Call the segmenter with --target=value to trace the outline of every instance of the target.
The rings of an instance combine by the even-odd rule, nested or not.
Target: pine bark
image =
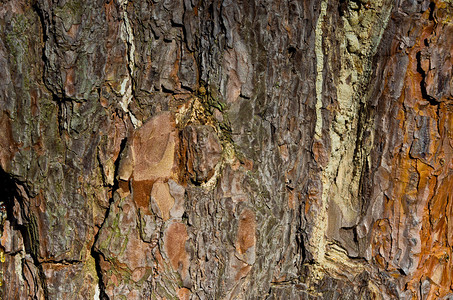
[[[303,1],[155,0],[58,1],[44,0],[8,0],[0,2],[0,265],[1,299],[449,299],[453,298],[453,78],[453,2],[449,0],[307,0]]]

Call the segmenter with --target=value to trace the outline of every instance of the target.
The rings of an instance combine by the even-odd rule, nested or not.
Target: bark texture
[[[155,0],[5,0],[0,2],[0,197],[1,227],[0,275],[1,299],[453,299],[453,78],[453,2],[449,0],[307,0],[303,1]]]

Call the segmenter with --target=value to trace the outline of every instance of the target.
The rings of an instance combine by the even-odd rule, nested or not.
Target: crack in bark
[[[90,254],[95,261],[96,272],[98,277],[98,283],[100,295],[99,294],[100,300],[104,300],[109,299],[105,291],[105,285],[103,279],[103,275],[100,263],[101,261],[101,257],[103,254],[95,249],[95,245],[98,240],[101,230],[108,217],[110,213],[111,206],[114,201],[113,194],[114,196],[115,191],[119,189],[118,174],[120,160],[122,154],[125,150],[127,142],[127,138],[123,138],[120,144],[120,149],[118,157],[114,163],[115,168],[114,171],[114,184],[112,188],[112,196],[109,200],[109,205],[104,216],[102,223],[99,227],[99,229],[94,238],[93,243],[91,247]],[[100,166],[100,167],[102,171],[102,166]]]
[[[99,300],[108,300],[109,298],[106,293],[105,290],[105,285],[103,281],[102,269],[101,269],[100,265],[101,253],[95,251],[94,248],[94,243],[93,245],[90,254],[93,258],[95,261],[95,265],[96,271],[98,278],[99,296]],[[96,239],[97,241],[97,235],[96,237],[95,241]]]
[[[23,251],[30,255],[38,271],[38,279],[43,290],[45,300],[49,299],[46,278],[41,264],[38,259],[39,240],[33,226],[34,216],[27,216],[23,211],[23,199],[16,185],[21,185],[21,183],[10,175],[0,168],[0,193],[3,199],[3,204],[5,208],[6,218],[11,223],[11,227],[20,232],[24,245]],[[13,208],[15,199],[21,204],[20,211],[22,217],[24,217],[26,222],[25,224],[19,224],[18,220],[14,216]],[[23,280],[28,282],[26,278],[21,274]],[[3,234],[3,223],[2,225],[1,234]]]
[[[42,46],[41,49],[41,58],[43,63],[47,62],[46,61],[45,52],[45,46],[46,42],[49,38],[46,32],[45,19],[44,13],[39,7],[38,1],[32,5],[32,9],[36,14],[37,15],[40,22],[40,29]],[[42,72],[42,84],[43,82],[46,87],[45,72]]]
[[[47,264],[64,265],[73,265],[83,263],[83,261],[79,260],[65,260],[67,259],[59,260],[48,259],[41,261],[40,264]]]
[[[421,82],[420,83],[421,92],[423,99],[426,99],[430,104],[431,105],[435,106],[440,104],[440,102],[436,99],[430,95],[428,93],[426,87],[427,83],[426,82],[426,78],[427,74],[426,73],[423,69],[421,65],[422,63],[421,51],[420,51],[416,53],[417,65],[417,70],[421,76],[422,78]]]

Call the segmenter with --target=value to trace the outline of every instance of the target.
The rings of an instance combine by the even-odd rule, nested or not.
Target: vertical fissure
[[[0,200],[1,220],[1,237],[3,234],[4,226],[4,222],[8,220],[12,229],[20,233],[22,238],[24,247],[22,251],[31,256],[32,260],[38,271],[38,280],[41,285],[44,295],[45,300],[49,299],[48,295],[47,282],[42,266],[38,259],[39,243],[39,239],[37,231],[36,220],[32,212],[27,215],[24,208],[25,203],[23,203],[24,200],[17,187],[20,183],[10,175],[0,168],[0,195],[2,195],[2,199]],[[19,210],[14,208],[16,202],[20,206]],[[5,255],[5,249],[1,246],[2,255]],[[16,214],[20,214],[21,223],[19,222]],[[21,279],[27,282],[27,278],[24,277]],[[19,276],[23,276],[23,274],[18,274]],[[3,278],[0,279],[3,283]],[[12,252],[10,255],[14,255]],[[24,191],[26,192],[25,186]]]
[[[95,262],[95,267],[98,278],[99,298],[101,300],[108,300],[109,298],[105,290],[105,284],[103,278],[103,274],[101,266],[101,259],[103,259],[103,256],[101,252],[97,251],[95,247],[104,224],[108,218],[111,210],[111,205],[113,204],[115,191],[117,191],[119,187],[118,174],[119,167],[120,161],[122,155],[125,150],[127,142],[127,138],[123,138],[120,144],[120,148],[118,157],[114,163],[114,183],[112,187],[112,196],[109,200],[109,204],[107,208],[102,222],[94,238],[93,243],[91,247],[90,254],[93,258]],[[99,167],[102,169],[102,166]]]

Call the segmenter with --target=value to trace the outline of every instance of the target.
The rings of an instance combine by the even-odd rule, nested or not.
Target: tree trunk
[[[160,1],[96,0],[90,1],[10,0],[0,2],[0,194],[1,232],[0,273],[2,299],[438,299],[453,299],[453,78],[453,2],[449,0],[321,0],[275,1],[183,0]]]

